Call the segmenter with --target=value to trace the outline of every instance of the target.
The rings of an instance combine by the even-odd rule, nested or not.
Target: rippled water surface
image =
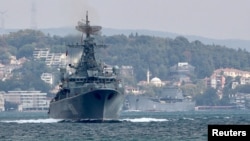
[[[237,111],[203,111],[181,112],[169,112],[165,113],[161,112],[124,112],[122,113],[119,121],[103,123],[97,123],[93,122],[91,123],[63,121],[61,120],[48,118],[45,112],[19,112],[0,112],[0,140],[3,141],[207,141],[207,124],[250,124],[250,110],[239,110]]]

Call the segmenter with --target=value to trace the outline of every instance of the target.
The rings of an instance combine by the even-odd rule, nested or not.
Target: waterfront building
[[[18,111],[25,111],[42,110],[48,110],[49,105],[49,101],[47,98],[47,93],[43,93],[40,91],[8,91],[4,96],[5,101],[13,103],[18,104]]]
[[[5,110],[4,104],[5,106],[4,96],[4,92],[1,92],[0,90],[0,112]]]

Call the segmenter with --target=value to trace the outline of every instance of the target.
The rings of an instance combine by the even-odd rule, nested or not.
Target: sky
[[[0,0],[0,27],[9,28],[29,28],[35,25],[38,28],[47,28],[56,27],[75,26],[78,21],[85,18],[86,11],[88,11],[90,21],[92,25],[99,25],[105,28],[124,29],[142,29],[169,32],[185,35],[194,35],[217,39],[237,39],[250,40],[250,0]],[[32,9],[32,2],[35,8]]]

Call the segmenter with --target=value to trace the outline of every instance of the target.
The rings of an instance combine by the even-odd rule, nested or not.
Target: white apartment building
[[[47,58],[48,55],[50,50],[49,48],[35,48],[33,52],[33,55],[35,59],[46,58]]]
[[[24,111],[41,110],[48,110],[49,106],[49,100],[47,98],[47,93],[43,93],[39,91],[8,91],[5,95],[4,93],[4,97],[6,101],[18,104],[19,106],[18,110],[20,111]]]
[[[4,92],[0,92],[0,112],[5,110],[4,103],[5,105],[4,96]]]
[[[41,78],[43,81],[51,85],[53,84],[53,77],[52,73],[42,73]]]

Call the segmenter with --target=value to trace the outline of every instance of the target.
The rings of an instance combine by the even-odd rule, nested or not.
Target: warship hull
[[[100,121],[107,120],[116,120],[119,118],[119,114],[122,109],[124,97],[120,92],[113,89],[96,89],[98,90],[93,90],[89,92],[80,94],[67,98],[57,101],[51,102],[49,110],[49,117],[58,119],[62,119],[67,120],[67,119],[74,120],[102,120]]]

